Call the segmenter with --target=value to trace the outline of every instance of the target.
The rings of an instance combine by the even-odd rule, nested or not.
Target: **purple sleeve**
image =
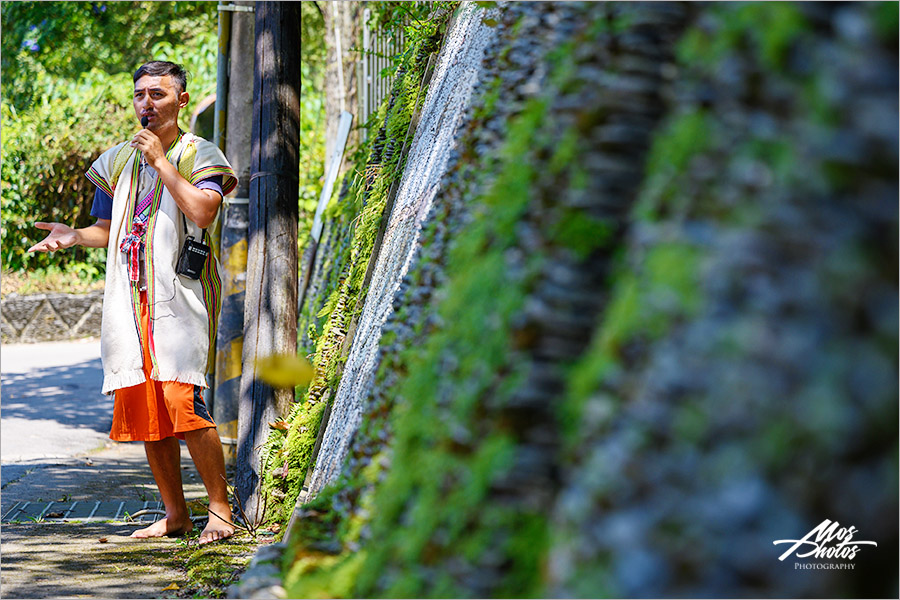
[[[90,215],[96,218],[107,220],[111,220],[112,214],[112,208],[113,198],[99,188],[99,187],[96,188]]]
[[[224,197],[222,185],[224,176],[218,175],[200,181],[194,186],[200,189],[207,189],[216,192],[221,196]]]

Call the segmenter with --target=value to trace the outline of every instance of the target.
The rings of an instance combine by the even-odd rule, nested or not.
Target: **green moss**
[[[299,598],[318,598],[351,597],[353,584],[360,566],[365,557],[365,553],[349,553],[343,545],[337,554],[329,547],[337,540],[349,538],[346,532],[342,530],[347,524],[333,509],[334,496],[349,484],[345,480],[335,484],[327,487],[312,501],[302,507],[305,516],[299,521],[291,540],[290,551],[285,556],[284,568],[285,572],[284,586],[288,593],[288,597]]]
[[[866,7],[870,9],[870,21],[873,25],[877,34],[885,45],[893,49],[896,48],[900,26],[898,23],[898,3],[895,1],[882,1],[880,2],[872,2],[866,3]]]
[[[600,247],[606,246],[613,238],[616,228],[615,224],[609,221],[583,214],[578,211],[565,211],[560,220],[550,225],[549,238],[560,245],[570,248],[581,259],[587,258],[591,252]]]
[[[499,99],[502,81],[501,77],[494,77],[487,85],[487,90],[484,96],[483,104],[473,115],[475,119],[482,119],[492,114],[495,110],[496,104]]]
[[[685,443],[699,446],[706,436],[709,419],[709,415],[696,404],[686,402],[682,408],[678,410],[672,425],[672,432],[675,437]]]
[[[794,144],[791,140],[785,137],[770,139],[765,139],[757,137],[751,137],[740,147],[735,149],[734,157],[739,158],[748,157],[768,166],[771,170],[774,178],[772,183],[777,186],[789,184],[791,177],[803,177],[797,172],[798,160]]]
[[[558,144],[556,150],[550,160],[548,167],[551,173],[557,174],[561,172],[575,160],[581,136],[580,132],[573,127],[566,132]]]
[[[683,214],[687,209],[686,198],[681,193],[679,184],[694,157],[708,152],[714,145],[714,124],[706,110],[696,109],[670,119],[655,138],[647,162],[647,176],[634,211],[635,218],[647,221],[657,221],[673,213]]]
[[[703,309],[702,294],[699,283],[702,254],[697,248],[681,243],[671,243],[654,246],[647,254],[637,270],[626,270],[621,266],[612,283],[612,294],[602,320],[589,349],[570,371],[567,384],[567,400],[560,405],[559,413],[569,448],[575,444],[585,402],[609,380],[625,368],[623,350],[634,341],[647,342],[664,338],[674,325],[699,313]]]
[[[712,5],[706,16],[716,21],[715,31],[697,27],[687,32],[678,45],[676,53],[679,63],[701,68],[707,68],[720,62],[732,53],[750,49],[768,71],[778,73],[785,71],[789,52],[793,44],[802,43],[804,34],[808,31],[808,23],[794,3],[781,2],[749,3],[727,3]]]
[[[691,317],[700,312],[701,300],[699,284],[700,270],[700,252],[692,246],[681,243],[670,243],[656,246],[646,256],[646,268],[648,287],[646,295],[659,300],[651,309],[663,312],[670,317]],[[658,336],[663,331],[657,331]]]
[[[359,569],[365,558],[365,552],[340,556],[321,556],[317,557],[310,555],[300,557],[294,564],[290,573],[284,582],[288,598],[348,598],[353,597],[353,588]]]
[[[482,531],[484,502],[492,481],[511,464],[516,444],[502,430],[487,434],[470,449],[462,449],[448,439],[448,426],[455,422],[463,426],[470,423],[487,393],[500,405],[516,386],[497,386],[494,374],[507,368],[511,317],[521,308],[529,278],[512,280],[503,253],[515,240],[515,226],[530,198],[534,171],[523,157],[529,154],[528,142],[541,122],[547,106],[536,101],[529,104],[511,130],[503,155],[504,161],[493,188],[482,197],[481,208],[492,216],[478,221],[462,233],[450,253],[447,270],[453,279],[439,311],[448,328],[429,338],[426,347],[404,354],[408,375],[396,393],[410,402],[395,406],[392,421],[396,431],[393,447],[393,465],[372,499],[371,539],[379,541],[366,547],[365,560],[361,562],[353,595],[383,594],[395,597],[431,595],[436,584],[445,596],[465,594],[459,584],[446,577],[437,582],[425,577],[415,565],[432,563],[461,552],[476,561],[484,547],[472,547],[471,531]],[[452,390],[434,383],[442,381],[443,359],[452,354],[457,362],[454,381],[467,383]],[[376,585],[387,564],[397,565],[400,570],[381,591]],[[496,287],[483,285],[485,280],[496,282]],[[441,399],[452,393],[450,404]],[[396,522],[405,523],[399,531]]]

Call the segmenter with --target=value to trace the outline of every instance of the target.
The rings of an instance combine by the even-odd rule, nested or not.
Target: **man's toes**
[[[201,535],[198,541],[199,544],[202,545],[210,543],[214,541],[217,541],[216,532],[206,532]]]
[[[197,543],[201,545],[223,540],[232,536],[234,532],[226,530],[219,530],[216,529],[208,531],[202,531]]]

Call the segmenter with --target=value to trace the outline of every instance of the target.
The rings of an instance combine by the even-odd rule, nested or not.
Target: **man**
[[[233,534],[220,439],[202,397],[210,345],[214,338],[220,288],[215,255],[208,256],[199,279],[175,271],[186,237],[208,242],[205,229],[213,223],[223,198],[237,183],[230,165],[216,146],[178,128],[178,112],[188,104],[185,70],[173,63],[155,60],[140,67],[134,75],[133,103],[136,116],[146,125],[130,139],[104,152],[86,174],[97,187],[91,215],[97,217],[96,224],[76,230],[60,223],[34,223],[51,233],[28,251],[54,251],[77,245],[108,248],[100,351],[104,369],[103,393],[116,393],[111,438],[118,441],[144,441],[147,458],[165,506],[166,517],[131,535],[138,538],[184,535],[193,528],[182,487],[179,440],[183,438],[206,487],[210,503],[209,521],[198,539],[201,544],[224,539]]]

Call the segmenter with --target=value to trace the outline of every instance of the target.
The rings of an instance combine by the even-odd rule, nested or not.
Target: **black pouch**
[[[176,273],[180,275],[184,275],[193,279],[199,279],[206,261],[210,253],[210,248],[205,244],[195,241],[192,236],[187,236],[176,266]]]
[[[203,243],[195,241],[193,236],[187,236],[176,266],[176,274],[183,275],[196,280],[200,278],[203,269],[206,261],[210,253],[210,247]],[[187,225],[183,215],[185,231],[187,231]]]

